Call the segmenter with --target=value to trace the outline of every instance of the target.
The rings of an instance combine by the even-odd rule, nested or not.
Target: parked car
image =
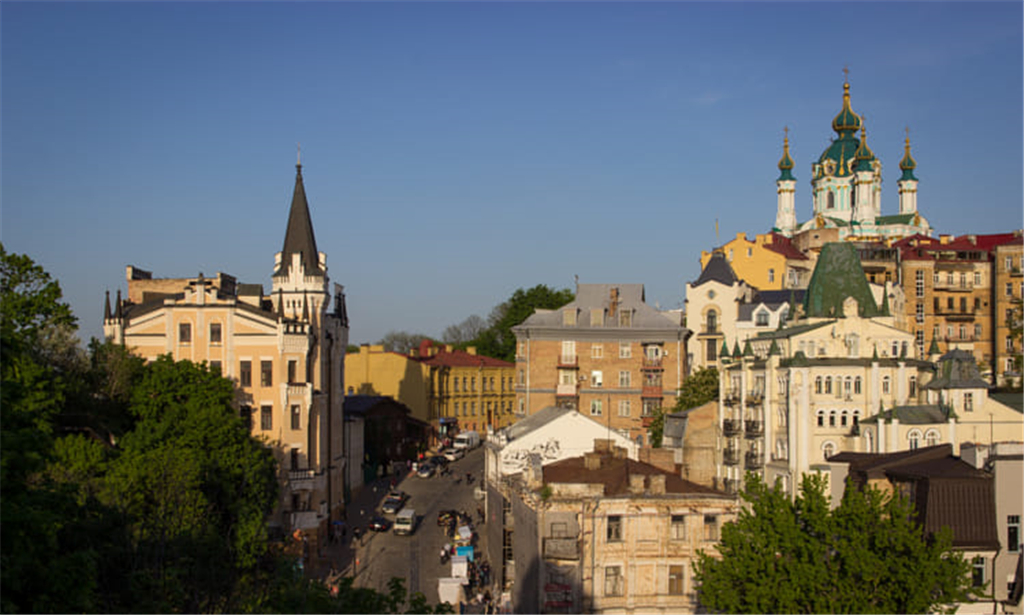
[[[459,449],[464,449],[469,450],[474,448],[480,444],[480,436],[478,432],[474,431],[466,431],[457,435],[454,442],[454,448]]]
[[[403,491],[397,490],[392,490],[384,499],[382,506],[382,511],[386,514],[396,514],[403,506],[408,497]]]
[[[394,534],[399,535],[407,535],[411,534],[415,531],[417,518],[414,509],[405,508],[400,511],[396,518],[394,526]]]
[[[435,464],[429,460],[425,460],[419,464],[417,471],[417,476],[424,478],[428,478],[434,475],[435,469]]]
[[[465,456],[465,451],[461,449],[450,448],[445,450],[443,454],[446,459],[451,462],[456,461],[460,459]]]
[[[391,526],[390,522],[386,519],[380,516],[374,516],[370,522],[369,527],[372,531],[379,532],[384,532],[388,530]]]

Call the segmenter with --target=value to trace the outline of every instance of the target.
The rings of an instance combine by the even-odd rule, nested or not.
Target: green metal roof
[[[874,317],[880,315],[880,310],[875,302],[855,248],[851,243],[828,243],[823,246],[804,298],[804,314],[808,317],[819,317],[834,318],[843,316],[843,302],[850,297],[855,298],[859,306],[858,312],[861,317]]]

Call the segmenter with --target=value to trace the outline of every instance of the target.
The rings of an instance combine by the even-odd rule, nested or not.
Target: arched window
[[[815,379],[815,393],[817,394],[821,394],[822,392],[822,379],[819,375]]]
[[[829,412],[829,427],[835,427],[836,425],[836,412],[837,411],[833,410]]]
[[[916,376],[911,376],[909,379],[909,396],[912,398],[916,398],[917,394],[917,381]]]
[[[826,376],[825,381],[825,394],[831,394],[832,392],[832,377],[830,376]]]
[[[848,412],[847,410],[843,410],[841,411],[840,420],[840,425],[845,428],[848,424]]]
[[[824,418],[825,414],[824,410],[818,410],[817,413],[817,426],[820,427],[824,427]]]
[[[862,378],[858,375],[854,380],[854,394],[860,395],[862,391]]]
[[[843,392],[846,397],[852,397],[852,377],[846,376],[843,382]]]
[[[835,445],[831,442],[826,442],[822,447],[823,459],[827,461],[829,457],[833,456],[835,453]]]
[[[882,379],[882,393],[887,395],[890,394],[890,380],[889,376],[884,376]]]
[[[851,423],[855,426],[859,425],[860,417],[860,410],[858,409],[854,409],[852,415],[852,419],[853,423]]]
[[[835,209],[835,197],[833,192],[829,191],[827,194],[827,209]]]
[[[929,429],[925,436],[925,442],[927,447],[936,446],[939,442],[939,434],[937,430],[933,429]]]
[[[866,452],[871,453],[875,453],[874,446],[874,441],[873,432],[870,430],[865,430],[864,435],[866,446]]]
[[[917,429],[913,429],[908,433],[909,449],[914,450],[919,449],[921,437],[921,432]]]
[[[707,333],[713,333],[717,332],[717,312],[714,310],[708,310],[706,317],[706,329]]]

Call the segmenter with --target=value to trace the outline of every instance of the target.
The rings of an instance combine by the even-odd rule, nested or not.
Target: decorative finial
[[[849,70],[847,66],[844,66],[843,70],[844,76],[844,83],[848,84],[848,78]]]
[[[301,166],[301,144],[297,142],[297,166]]]

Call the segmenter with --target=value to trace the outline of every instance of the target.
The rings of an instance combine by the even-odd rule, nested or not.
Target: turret
[[[789,153],[788,132],[788,127],[785,127],[784,152],[778,164],[780,175],[776,182],[778,198],[777,215],[775,227],[780,234],[791,236],[795,231],[797,224],[795,212],[795,194],[796,180],[792,174],[794,163]]]
[[[875,156],[867,144],[866,135],[866,127],[862,123],[860,144],[854,155],[854,178],[853,182],[854,198],[854,220],[862,225],[873,224],[878,213],[875,209],[874,196]]]
[[[899,206],[900,214],[908,214],[917,213],[917,190],[918,180],[914,175],[914,171],[916,167],[916,163],[910,153],[909,130],[908,127],[905,142],[905,154],[899,165],[902,172],[902,176],[898,182],[899,200]]]

